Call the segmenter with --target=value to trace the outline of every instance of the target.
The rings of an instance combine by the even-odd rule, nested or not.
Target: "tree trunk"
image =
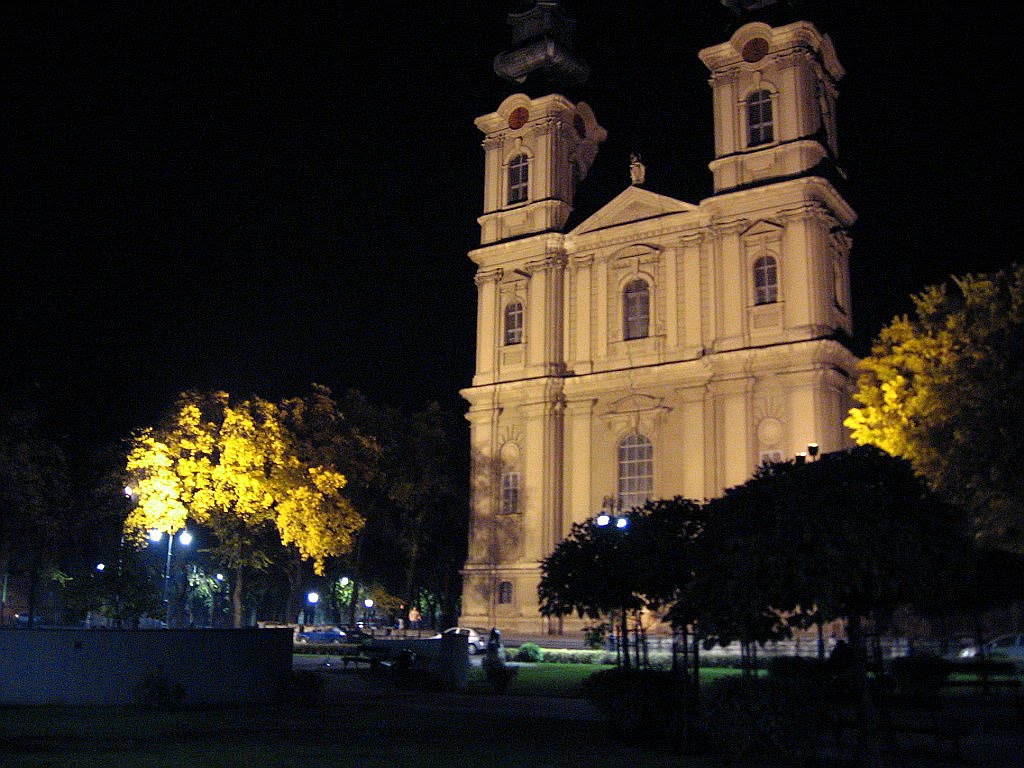
[[[283,566],[288,585],[288,590],[282,615],[281,620],[289,622],[298,615],[298,606],[304,605],[301,595],[301,579],[302,573],[301,556],[297,549],[290,548],[288,562]]]
[[[881,768],[885,765],[881,753],[877,713],[868,684],[866,664],[866,645],[859,615],[850,616],[847,626],[848,639],[853,650],[855,701],[858,727],[857,764],[863,768]]]
[[[244,570],[240,565],[236,570],[234,580],[232,587],[232,626],[237,629],[243,627],[243,604],[242,600],[244,581]]]
[[[39,577],[39,569],[36,565],[30,569],[29,578],[28,609],[28,615],[27,626],[30,630],[34,626],[36,615],[36,606]]]
[[[409,538],[409,550],[405,576],[404,595],[407,604],[412,605],[416,603],[415,587],[420,553],[420,533],[422,529],[426,510],[422,508],[413,518],[413,526]]]
[[[700,648],[699,639],[695,626],[693,633],[693,690],[695,696],[699,696],[700,686]]]
[[[624,664],[624,669],[631,669],[631,664],[629,650],[628,615],[627,609],[624,606],[621,611],[620,642],[622,645]]]

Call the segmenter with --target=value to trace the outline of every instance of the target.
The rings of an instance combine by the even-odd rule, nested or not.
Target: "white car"
[[[444,635],[461,635],[467,638],[469,655],[473,655],[486,651],[488,631],[486,630],[463,627],[452,627],[447,629],[442,633],[435,636],[435,638],[440,638]]]
[[[963,649],[960,654],[961,658],[968,658],[982,655],[987,658],[998,659],[1009,659],[1019,663],[1024,661],[1024,634],[1019,633],[998,636],[982,645],[980,655],[977,647],[971,647]]]

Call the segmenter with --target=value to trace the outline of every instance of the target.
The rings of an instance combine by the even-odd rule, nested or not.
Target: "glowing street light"
[[[165,626],[170,629],[171,611],[169,589],[170,574],[173,550],[175,537],[176,533],[168,533],[168,539],[166,561],[164,575],[164,583],[163,598],[165,605]],[[187,546],[192,542],[193,538],[192,534],[186,529],[182,529],[178,536],[178,540],[183,546]],[[163,536],[163,532],[157,529],[153,529],[149,531],[149,539],[154,542],[159,542]]]
[[[304,617],[307,621],[304,623],[316,624],[316,610],[320,597],[316,591],[310,591],[307,595],[307,602],[309,603],[308,616]]]

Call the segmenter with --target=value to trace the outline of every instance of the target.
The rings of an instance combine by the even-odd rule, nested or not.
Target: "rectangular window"
[[[523,337],[523,305],[519,302],[514,302],[507,305],[505,311],[505,328],[504,341],[505,345],[513,345],[522,343]]]
[[[634,507],[641,506],[651,497],[653,490],[653,445],[642,435],[636,434],[625,439],[618,446],[618,500],[623,510],[628,510]]]
[[[528,190],[529,166],[528,159],[525,154],[521,154],[511,159],[508,168],[508,204],[524,202],[528,199]]]
[[[755,146],[773,142],[773,125],[771,96],[770,92],[762,90],[751,94],[747,102],[748,146]]]
[[[624,339],[628,340],[646,338],[649,332],[650,304],[649,288],[646,282],[642,280],[634,280],[626,287],[623,298]]]
[[[756,260],[754,264],[754,275],[755,303],[759,305],[778,302],[778,267],[775,258],[771,256],[764,256]]]
[[[520,479],[519,474],[515,472],[507,472],[502,476],[501,489],[501,497],[500,510],[502,514],[515,514],[519,512],[519,501]]]

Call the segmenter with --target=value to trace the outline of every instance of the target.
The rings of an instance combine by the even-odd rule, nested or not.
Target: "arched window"
[[[517,514],[520,510],[520,475],[516,472],[506,472],[502,475],[501,482],[501,489],[500,512],[503,514]]]
[[[528,198],[529,160],[526,154],[519,154],[511,159],[508,166],[508,204],[525,202]]]
[[[513,600],[513,584],[509,581],[501,581],[498,586],[498,604],[511,604]]]
[[[623,331],[625,340],[644,338],[649,335],[650,296],[648,284],[643,279],[636,279],[626,285],[623,295]]]
[[[753,270],[754,274],[755,304],[761,304],[775,303],[778,299],[778,273],[776,259],[770,255],[759,257],[754,263]]]
[[[511,345],[520,344],[523,339],[523,322],[524,316],[523,303],[515,301],[506,305],[504,313],[504,345]]]
[[[774,140],[771,95],[768,90],[760,90],[753,93],[748,97],[747,108],[748,146],[755,146],[772,142]]]
[[[618,498],[623,511],[643,504],[653,494],[653,447],[649,440],[641,434],[633,434],[622,440],[618,447]]]

